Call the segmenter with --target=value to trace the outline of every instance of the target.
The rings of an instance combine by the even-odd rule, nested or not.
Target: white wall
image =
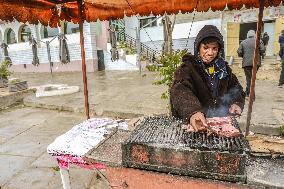
[[[13,64],[15,65],[20,64],[32,64],[32,48],[29,42],[22,42],[20,43],[10,44],[8,47],[8,52]],[[95,23],[84,23],[84,35],[85,49],[86,59],[97,59],[96,50],[96,44]],[[70,53],[70,57],[71,61],[81,60],[80,37],[79,33],[75,33],[71,34],[66,34],[68,47]],[[50,41],[53,37],[52,38],[40,39],[42,41],[40,46],[38,46],[38,55],[40,64],[44,63],[48,63],[47,52],[46,48],[45,41]],[[58,39],[54,39],[50,44],[51,58],[53,62],[59,62],[59,43]],[[7,24],[0,25],[0,29],[2,33],[2,39],[4,39],[4,32],[8,28],[12,28],[16,34],[18,42],[18,31],[20,27],[24,23],[15,22]],[[28,25],[31,29],[33,36],[37,36],[36,31],[37,29],[35,25]],[[0,60],[3,61],[3,52],[1,48],[0,53]]]
[[[174,27],[173,35],[173,39],[188,38],[189,32],[191,28],[190,36],[189,37],[196,37],[196,36],[201,28],[205,25],[210,25],[208,24],[215,25],[220,31],[221,29],[221,19],[213,19],[209,20],[199,21],[193,23],[191,27],[191,21],[190,23],[186,23],[176,24]],[[164,39],[163,34],[163,26],[160,25],[161,19],[158,19],[158,21],[157,26],[153,27],[147,27],[141,30],[140,37],[141,35],[141,42],[156,41],[162,40]],[[125,21],[126,33],[131,36],[135,38],[136,38],[135,30],[130,28],[134,28],[138,26],[138,21],[137,17],[125,17],[124,19]]]
[[[187,23],[179,24],[175,25],[173,33],[173,39],[186,38],[188,38],[188,35],[190,38],[195,37],[196,37],[199,31],[206,25],[215,25],[220,31],[221,29],[221,19],[210,19],[212,20],[207,20],[195,22],[191,25],[191,23]],[[190,31],[190,36],[189,34]],[[190,29],[191,27],[191,31]]]
[[[138,20],[136,16],[131,16],[133,17],[124,17],[125,25],[125,33],[129,35],[134,38],[136,38],[136,32],[135,28],[138,27]]]

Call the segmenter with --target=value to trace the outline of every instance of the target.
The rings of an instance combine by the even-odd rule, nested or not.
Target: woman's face
[[[199,54],[202,59],[204,63],[209,64],[217,57],[219,50],[219,44],[216,42],[210,42],[212,43],[204,44],[201,43],[199,50]]]

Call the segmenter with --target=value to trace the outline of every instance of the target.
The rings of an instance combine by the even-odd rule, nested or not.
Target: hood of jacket
[[[254,38],[255,36],[256,35],[254,30],[249,30],[247,34],[247,38]]]
[[[222,34],[220,32],[216,26],[212,25],[205,25],[199,32],[195,40],[194,45],[194,55],[197,56],[199,52],[199,47],[201,42],[206,38],[213,37],[217,38],[217,42],[218,42],[220,46],[219,55],[224,58],[225,54],[224,53],[224,43]]]

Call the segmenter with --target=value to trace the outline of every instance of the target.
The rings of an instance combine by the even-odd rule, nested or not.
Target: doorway
[[[241,23],[240,26],[239,40],[239,44],[240,43],[247,38],[247,34],[249,30],[253,30],[256,31],[257,29],[257,24],[256,22],[253,22],[249,23]]]
[[[264,22],[264,31],[262,32],[267,32],[268,36],[269,34],[269,39],[268,44],[266,48],[266,56],[273,56],[274,54],[274,40],[275,26],[275,22]]]

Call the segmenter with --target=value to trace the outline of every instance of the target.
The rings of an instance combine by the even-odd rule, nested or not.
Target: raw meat
[[[208,118],[206,119],[208,127],[203,130],[198,131],[201,132],[206,132],[210,135],[211,134],[215,134],[221,136],[232,137],[236,137],[241,135],[240,131],[236,128],[233,126],[231,117],[214,117],[212,118]],[[184,128],[187,129],[188,132],[195,132],[192,126],[190,125],[184,125]]]

